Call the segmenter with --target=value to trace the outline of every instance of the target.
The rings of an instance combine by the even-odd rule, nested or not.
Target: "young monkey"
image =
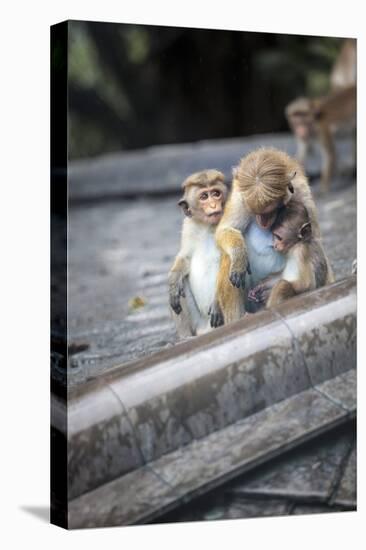
[[[178,203],[185,215],[183,225],[180,250],[169,273],[169,301],[178,336],[182,338],[204,333],[210,330],[209,313],[215,295],[216,279],[219,267],[220,253],[215,241],[215,230],[223,214],[228,189],[224,181],[224,175],[216,170],[206,170],[191,175],[184,181],[182,186],[184,191],[183,197]]]
[[[259,303],[266,303],[267,308],[274,307],[290,297],[334,282],[334,277],[328,260],[325,254],[319,239],[315,238],[312,231],[312,226],[308,211],[301,201],[294,199],[279,211],[277,218],[271,229],[273,236],[273,245],[274,249],[284,255],[286,260],[285,267],[280,273],[268,277],[249,291],[247,299]]]

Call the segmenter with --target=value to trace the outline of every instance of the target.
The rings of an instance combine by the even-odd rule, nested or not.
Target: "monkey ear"
[[[312,234],[312,231],[311,222],[305,222],[301,227],[298,234],[298,238],[302,240],[306,240],[310,238]]]
[[[192,216],[192,214],[189,208],[188,202],[184,199],[180,199],[178,203],[178,206],[181,207],[185,216],[190,217]]]

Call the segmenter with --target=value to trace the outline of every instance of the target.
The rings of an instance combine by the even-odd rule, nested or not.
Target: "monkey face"
[[[225,184],[219,183],[214,185],[205,187],[191,185],[186,191],[184,197],[180,200],[178,204],[182,208],[185,215],[205,224],[214,226],[218,224],[222,216],[227,193],[227,188]]]
[[[314,132],[314,115],[312,102],[307,98],[299,98],[286,107],[286,116],[291,129],[297,138],[303,141],[309,140],[312,136]]]
[[[282,201],[275,201],[269,205],[260,212],[256,212],[256,221],[259,226],[264,229],[268,229],[272,226],[275,221],[277,214],[278,209],[282,206]]]
[[[284,254],[288,252],[288,251],[295,243],[298,239],[293,239],[284,226],[278,226],[273,233],[273,248],[277,251]]]
[[[289,117],[289,124],[296,137],[301,140],[306,141],[312,138],[314,134],[314,117],[309,106],[309,110],[305,110],[294,113]]]
[[[224,200],[222,190],[218,187],[212,187],[210,188],[204,188],[199,191],[198,196],[198,202],[202,215],[203,221],[210,225],[216,225],[220,220],[223,214],[223,204]]]

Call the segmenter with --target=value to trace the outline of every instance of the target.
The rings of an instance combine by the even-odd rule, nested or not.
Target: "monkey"
[[[281,303],[288,298],[296,295],[334,282],[334,276],[329,261],[326,256],[319,238],[314,238],[309,213],[302,202],[294,198],[285,206],[281,208],[271,229],[273,237],[273,248],[284,255],[286,263],[283,270],[278,274],[270,276],[251,289],[248,294],[248,299],[255,302],[265,303],[268,309]]]
[[[357,43],[355,39],[344,39],[339,54],[333,67],[330,76],[330,87],[331,91],[336,91],[356,84],[357,78]]]
[[[320,145],[322,154],[321,187],[324,192],[329,190],[330,182],[334,172],[336,159],[333,133],[344,127],[355,128],[356,118],[356,86],[352,85],[337,90],[324,97],[311,99],[303,97],[295,100],[286,107],[285,113],[290,127],[296,138],[298,147],[297,156],[300,162],[304,163],[312,141],[317,141]]]
[[[319,239],[320,233],[316,208],[308,182],[303,169],[299,162],[284,152],[273,148],[261,148],[243,157],[233,172],[232,190],[225,206],[224,213],[216,231],[216,241],[221,253],[221,257],[214,300],[211,309],[210,323],[215,327],[240,319],[251,308],[247,298],[247,289],[255,285],[270,274],[285,269],[285,256],[273,248],[271,228],[279,209],[290,202],[293,197],[302,202],[308,211],[314,237]]]
[[[178,204],[182,209],[185,216],[183,223],[180,250],[169,273],[169,299],[171,311],[179,338],[184,338],[204,333],[212,329],[209,320],[209,309],[214,299],[216,280],[220,258],[220,253],[215,241],[215,230],[222,216],[228,191],[228,187],[221,172],[211,169],[192,174],[183,182],[182,186],[184,193]]]

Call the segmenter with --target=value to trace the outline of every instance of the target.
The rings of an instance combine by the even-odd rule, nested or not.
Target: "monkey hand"
[[[209,309],[208,314],[210,318],[210,323],[211,327],[216,328],[223,325],[224,323],[224,317],[220,306],[218,302],[215,300],[211,305]]]
[[[250,266],[248,261],[247,264],[246,269],[242,270],[243,269],[237,270],[239,269],[231,269],[229,276],[229,281],[230,279],[231,284],[237,288],[245,288],[245,283],[246,273],[251,274],[251,271]]]
[[[180,297],[185,297],[184,284],[184,279],[181,275],[177,277],[171,277],[169,283],[169,302],[172,309],[178,316],[181,313],[182,309],[180,302]]]
[[[262,284],[259,284],[249,290],[248,295],[248,300],[254,302],[258,303],[262,303],[266,302],[269,296],[269,288]]]

